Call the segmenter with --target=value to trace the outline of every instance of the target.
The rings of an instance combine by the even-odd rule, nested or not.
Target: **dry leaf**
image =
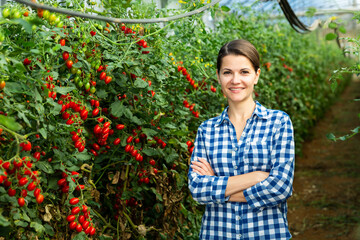
[[[45,206],[45,212],[46,212],[43,216],[43,220],[47,222],[51,222],[50,221],[52,218],[52,216],[50,212],[50,208],[54,206],[50,204],[49,204]]]
[[[118,171],[117,171],[112,181],[112,184],[117,184],[119,180],[120,176],[120,172]]]
[[[139,225],[138,227],[138,231],[140,235],[145,236],[146,236],[147,230],[145,226],[143,225]]]
[[[94,189],[92,190],[91,191],[91,196],[94,197],[96,202],[99,203],[100,197],[100,192]]]

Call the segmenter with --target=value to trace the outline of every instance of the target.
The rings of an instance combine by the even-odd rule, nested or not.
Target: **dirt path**
[[[360,133],[346,141],[332,142],[326,138],[326,134],[331,132],[338,136],[346,135],[352,129],[360,125],[358,114],[360,113],[360,103],[352,100],[356,98],[360,99],[360,80],[353,80],[342,95],[338,102],[329,110],[323,118],[312,131],[312,138],[305,142],[303,146],[303,156],[296,158],[295,176],[294,183],[294,194],[289,200],[289,210],[288,217],[290,229],[294,240],[306,240],[337,239],[341,240],[356,239],[360,239]]]

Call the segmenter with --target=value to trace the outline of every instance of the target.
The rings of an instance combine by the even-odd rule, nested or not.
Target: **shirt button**
[[[238,234],[238,238],[241,238],[242,235],[240,234]]]
[[[235,166],[234,165],[234,169],[237,169],[239,167]]]
[[[238,150],[235,146],[234,151],[236,152]]]
[[[236,219],[239,220],[242,218],[239,216],[237,216]]]

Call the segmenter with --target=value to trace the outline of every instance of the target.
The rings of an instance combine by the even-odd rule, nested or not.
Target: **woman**
[[[268,109],[253,99],[253,90],[258,81],[260,74],[259,54],[253,45],[245,40],[235,40],[225,44],[220,50],[217,61],[217,77],[222,90],[228,101],[228,106],[221,115],[210,119],[202,123],[198,129],[189,172],[189,188],[194,199],[201,204],[206,204],[206,209],[202,219],[200,239],[277,239],[290,239],[291,235],[288,229],[286,200],[291,196],[294,170],[294,141],[292,124],[288,115],[282,111]]]

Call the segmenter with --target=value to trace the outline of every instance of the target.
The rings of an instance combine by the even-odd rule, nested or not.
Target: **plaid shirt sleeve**
[[[188,176],[189,188],[192,195],[193,199],[201,204],[218,203],[218,204],[223,203],[229,199],[225,197],[225,192],[228,180],[228,176],[203,176],[194,172],[190,166]],[[200,126],[198,130],[194,145],[195,146],[191,157],[191,161],[197,161],[197,157],[204,158],[209,161],[206,153],[204,141],[204,137]]]
[[[243,192],[246,199],[251,208],[260,211],[265,207],[269,207],[277,205],[282,202],[286,201],[286,199],[290,197],[292,193],[292,187],[294,172],[295,149],[294,144],[293,127],[289,116],[287,114],[282,120],[281,126],[277,129],[272,142],[271,161],[272,167],[268,178],[261,182],[247,189]]]

